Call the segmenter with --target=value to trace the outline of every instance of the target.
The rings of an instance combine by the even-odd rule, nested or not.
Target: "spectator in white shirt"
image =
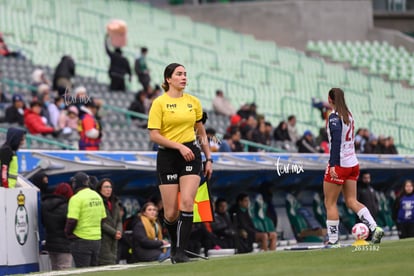
[[[224,97],[224,94],[222,90],[218,90],[217,89],[215,98],[213,100],[213,109],[216,113],[224,115],[229,117],[235,114],[236,112],[235,108],[233,107],[231,103],[228,99]]]

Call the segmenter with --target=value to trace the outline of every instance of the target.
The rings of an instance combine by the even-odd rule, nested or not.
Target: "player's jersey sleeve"
[[[153,102],[151,106],[151,108],[149,112],[148,129],[161,129],[162,123],[162,107],[161,100],[160,102],[161,97],[157,97]]]
[[[330,140],[330,154],[329,165],[332,167],[336,165],[340,165],[340,154],[341,148],[342,126],[342,122],[341,120],[336,113],[331,113],[329,117],[328,127]]]
[[[196,122],[200,122],[202,119],[203,115],[203,111],[202,106],[198,98],[193,97],[195,106],[196,116]]]

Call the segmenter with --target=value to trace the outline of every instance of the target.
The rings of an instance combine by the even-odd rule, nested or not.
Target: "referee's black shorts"
[[[193,152],[195,156],[194,160],[187,162],[182,156],[178,150],[165,148],[159,148],[157,156],[157,167],[158,183],[159,185],[166,184],[175,184],[179,183],[179,178],[184,175],[200,175],[202,168],[201,156],[201,152],[199,147],[195,141],[192,142],[184,143],[184,145],[190,148]]]

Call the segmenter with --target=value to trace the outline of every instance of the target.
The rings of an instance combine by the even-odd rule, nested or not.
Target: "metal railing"
[[[402,110],[400,109],[403,108],[411,109],[411,111],[414,111],[414,103],[410,103],[396,102],[394,105],[394,119],[397,120],[398,120],[398,110]],[[408,113],[408,115],[410,118],[411,116]],[[402,116],[406,116],[407,114],[406,114]]]
[[[83,37],[64,32],[37,24],[30,25],[29,40],[31,42],[35,42],[35,37],[34,33],[37,31],[38,32],[43,31],[47,33],[49,33],[55,36],[56,36],[55,42],[56,44],[56,49],[60,51],[62,50],[62,44],[61,42],[62,38],[67,38],[71,40],[79,43],[82,44],[83,48],[83,56],[84,58],[88,58],[89,49],[89,45],[87,39],[83,38]]]
[[[255,87],[253,86],[248,85],[229,79],[222,78],[212,75],[205,73],[201,73],[196,76],[197,88],[198,91],[202,91],[201,84],[201,78],[205,78],[222,82],[224,83],[224,91],[229,91],[229,86],[232,85],[236,86],[248,91],[251,91],[253,95],[253,102],[256,102],[257,96],[257,92]]]
[[[387,127],[387,128],[392,127],[397,128],[397,133],[393,135],[396,139],[395,140],[399,142],[394,144],[396,145],[395,146],[414,152],[414,148],[407,147],[403,142],[402,139],[402,134],[403,130],[411,132],[413,134],[410,136],[414,136],[414,128],[403,125],[402,125],[388,121],[379,119],[372,119],[368,122],[368,126],[370,130],[371,130],[375,129],[374,125],[377,124],[383,125]]]
[[[188,49],[190,56],[190,63],[192,63],[195,61],[195,57],[194,50],[198,50],[201,52],[209,54],[212,58],[214,66],[214,70],[219,68],[219,60],[217,52],[209,48],[189,43],[179,40],[171,38],[166,38],[164,41],[166,54],[169,55],[169,46],[172,44],[177,44],[185,47]]]
[[[127,121],[127,125],[130,126],[131,126],[132,121],[132,118],[138,118],[144,120],[148,120],[148,115],[131,111],[126,109],[111,105],[106,104],[102,106],[105,109],[113,111],[117,113],[120,113],[125,115]]]
[[[248,140],[241,139],[240,142],[243,146],[245,152],[248,152],[249,148],[250,147],[254,147],[258,149],[259,151],[262,150],[266,152],[286,152],[286,151],[282,149],[269,146],[258,143],[253,142]]]
[[[270,72],[273,71],[285,75],[289,78],[290,82],[290,91],[296,91],[296,82],[295,75],[291,72],[278,68],[267,65],[257,62],[243,59],[241,62],[240,70],[241,76],[245,76],[247,75],[246,71],[246,67],[248,66],[252,66],[261,68],[265,70],[265,80],[266,84],[270,84]]]
[[[98,77],[100,74],[104,74],[104,75],[108,76],[108,72],[107,68],[106,70],[100,67],[94,66],[89,64],[79,63],[79,62],[75,64],[77,65],[75,66],[83,68],[90,70],[91,70],[92,74],[93,73],[95,78],[98,79]]]
[[[351,93],[355,95],[357,95],[366,99],[367,101],[367,110],[364,110],[361,112],[372,113],[372,103],[370,95],[362,92],[357,91],[348,87],[343,89],[344,91],[344,93]],[[318,81],[317,84],[316,92],[317,98],[321,98],[321,91],[322,87],[327,87],[330,89],[334,87],[338,87],[338,84],[335,84],[322,81]],[[326,90],[326,94],[328,91],[330,90]]]
[[[13,43],[7,43],[7,44],[10,48],[18,51],[19,52],[23,53],[23,56],[27,57],[29,60],[33,60],[34,56],[33,50],[29,49]]]
[[[0,79],[0,82],[9,87],[9,92],[14,95],[15,91],[14,89],[15,87],[29,89],[27,90],[37,92],[37,87],[30,85],[25,84],[23,83],[17,82],[13,80],[5,78],[1,78],[3,79]]]
[[[98,26],[105,26],[108,20],[111,19],[111,16],[103,13],[88,9],[84,8],[77,8],[76,13],[77,22],[82,23],[81,14],[85,14],[94,16],[98,17],[100,21],[100,25]]]
[[[27,133],[25,136],[26,136],[26,141],[25,139],[27,149],[31,149],[32,147],[32,141],[36,141],[41,142],[46,144],[51,145],[57,146],[63,149],[70,150],[76,150],[76,148],[74,146],[70,145],[57,141],[45,138],[38,136],[32,135]],[[0,128],[0,132],[3,133],[7,133],[7,131],[8,129],[1,127]]]
[[[288,107],[287,102],[289,101],[293,102],[297,106],[299,103],[305,106],[306,106],[306,108],[310,109],[310,116],[308,121],[305,121],[301,120],[302,123],[311,126],[318,127],[319,125],[318,123],[314,121],[314,111],[313,113],[314,108],[311,108],[310,102],[302,99],[299,99],[295,97],[287,96],[283,96],[280,101],[281,101],[281,109],[282,117],[286,119],[289,115],[293,113],[298,113],[291,110],[286,110]]]

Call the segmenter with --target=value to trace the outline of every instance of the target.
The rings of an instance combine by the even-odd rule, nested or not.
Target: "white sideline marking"
[[[34,275],[39,276],[41,275],[46,276],[53,276],[68,275],[79,274],[89,272],[108,271],[119,270],[123,270],[131,268],[140,267],[151,266],[151,264],[118,264],[120,265],[115,265],[101,266],[84,268],[63,270],[59,271],[53,271],[37,273]]]

